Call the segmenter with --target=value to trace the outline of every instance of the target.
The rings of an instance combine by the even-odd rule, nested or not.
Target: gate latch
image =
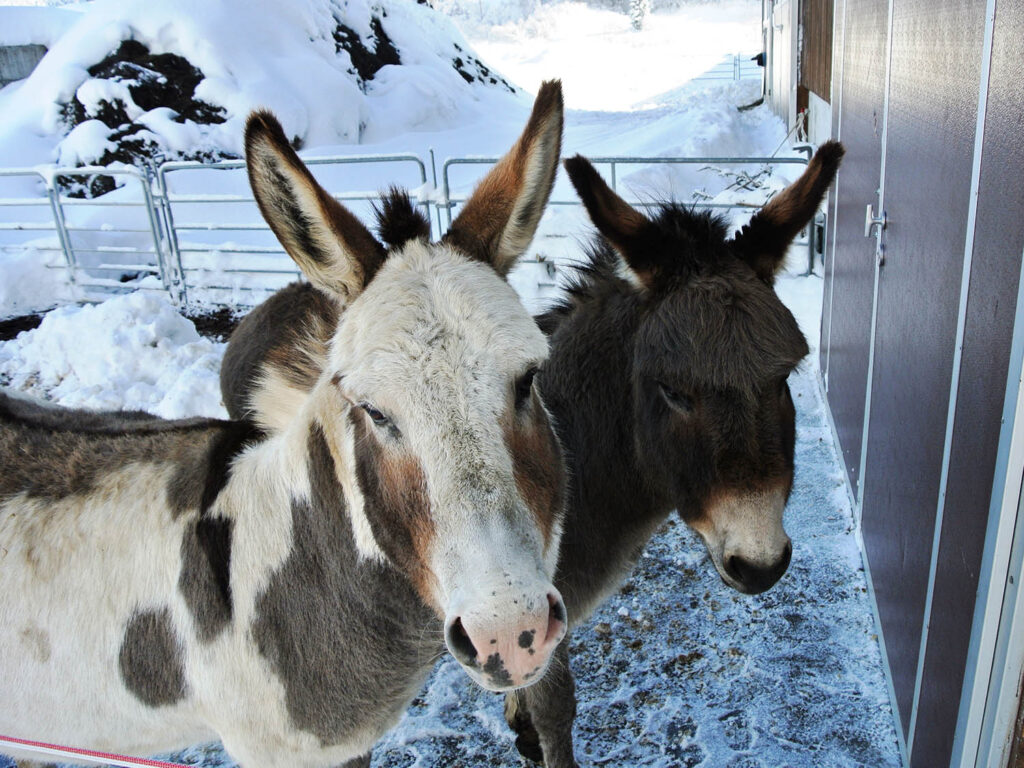
[[[879,226],[879,231],[885,230],[887,225],[887,219],[886,212],[882,211],[880,217],[875,217],[872,204],[867,204],[866,209],[864,231],[864,236],[869,238],[872,234],[872,230],[875,226]]]

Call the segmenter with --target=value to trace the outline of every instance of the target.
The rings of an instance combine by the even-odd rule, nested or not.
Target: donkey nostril
[[[732,578],[741,583],[746,583],[746,578],[749,571],[749,565],[738,555],[728,556],[726,563],[726,570]]]
[[[566,612],[564,603],[556,594],[550,593],[548,595],[549,611],[547,631],[544,640],[545,645],[550,643],[562,633],[566,625]]]
[[[477,650],[464,628],[460,618],[456,618],[446,629],[446,639],[449,649],[458,661],[464,664],[471,664],[475,662],[478,655]]]

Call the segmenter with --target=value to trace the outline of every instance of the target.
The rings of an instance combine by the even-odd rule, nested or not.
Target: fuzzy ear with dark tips
[[[830,141],[821,145],[800,177],[770,200],[733,239],[733,247],[738,256],[748,263],[762,280],[771,285],[784,260],[787,250],[798,233],[812,220],[835,177],[845,150],[839,142]]]
[[[579,154],[565,161],[566,170],[593,224],[622,257],[626,266],[643,286],[651,287],[656,280],[657,265],[656,256],[660,251],[656,242],[656,228],[646,216],[632,207],[613,190],[589,161]]]
[[[524,253],[532,240],[551,194],[560,158],[563,121],[563,101],[560,81],[546,81],[539,89],[531,115],[523,132],[513,147],[480,182],[443,239],[470,256],[491,264],[502,276],[506,275]]]
[[[248,118],[245,134],[245,150],[250,183],[261,213],[285,249],[313,285],[344,300],[350,300],[359,294],[383,262],[385,255],[384,249],[363,224],[319,185],[294,151],[277,119],[268,111],[256,111]]]

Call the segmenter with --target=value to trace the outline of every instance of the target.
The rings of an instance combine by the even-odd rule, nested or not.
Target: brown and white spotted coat
[[[541,678],[566,630],[565,606],[552,582],[562,525],[565,482],[559,445],[532,377],[547,357],[547,342],[504,279],[537,225],[557,168],[562,116],[560,88],[546,84],[522,137],[501,167],[500,182],[484,184],[452,228],[480,227],[457,242],[431,243],[418,236],[389,251],[314,182],[272,115],[257,112],[247,124],[246,145],[250,177],[262,213],[313,285],[337,307],[328,340],[319,340],[327,363],[271,434],[253,422],[163,421],[139,413],[92,414],[41,407],[0,393],[0,680],[0,732],[13,736],[143,756],[218,737],[240,765],[278,768],[357,765],[418,691],[444,643],[478,683],[493,690],[511,690]]]

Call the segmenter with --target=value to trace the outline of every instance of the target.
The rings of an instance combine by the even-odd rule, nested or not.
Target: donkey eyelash
[[[523,407],[532,390],[534,379],[538,371],[538,367],[532,367],[515,381],[515,404],[517,409]]]
[[[670,386],[662,382],[657,382],[658,387],[664,399],[675,409],[685,413],[689,413],[693,411],[694,407],[693,399],[689,396],[681,393]]]
[[[391,424],[391,420],[382,412],[369,403],[362,402],[357,405],[364,410],[376,426],[382,427]]]

